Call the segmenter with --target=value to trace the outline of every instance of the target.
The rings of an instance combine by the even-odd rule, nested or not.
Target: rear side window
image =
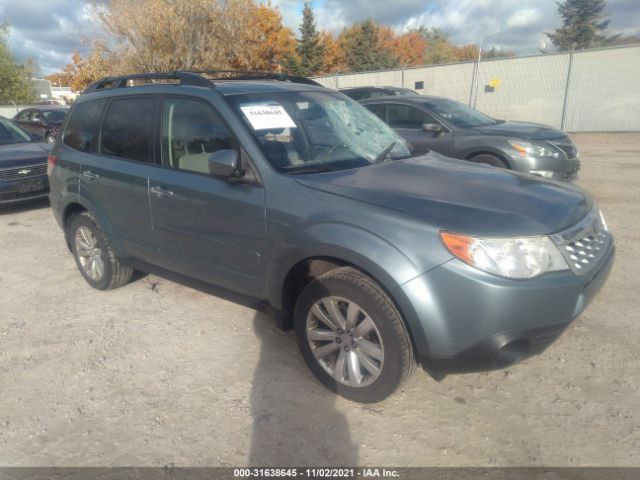
[[[31,111],[29,110],[25,110],[16,115],[14,119],[18,121],[28,121]]]
[[[155,97],[143,98],[119,99],[111,102],[103,123],[100,136],[101,140],[100,153],[126,159],[144,162],[153,162],[152,147],[153,127],[154,129]]]
[[[97,100],[79,103],[75,106],[64,131],[63,140],[65,144],[72,148],[85,152],[91,151],[95,131],[106,100]]]

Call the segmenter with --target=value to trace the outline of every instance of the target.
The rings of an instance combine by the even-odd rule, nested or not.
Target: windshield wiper
[[[396,143],[395,141],[394,141],[381,152],[372,162],[372,164],[377,164],[385,160],[390,152],[395,147]]]
[[[307,168],[302,168],[289,171],[286,171],[285,174],[290,175],[294,175],[314,173],[324,173],[329,172],[334,170],[334,169],[327,167],[309,167]]]

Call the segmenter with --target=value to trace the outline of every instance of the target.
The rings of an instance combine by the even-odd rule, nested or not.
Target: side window
[[[144,162],[153,162],[152,149],[152,143],[154,123],[155,98],[145,97],[146,98],[119,99],[111,102],[103,123],[100,137],[101,141],[100,150],[102,154],[114,156],[126,159]]]
[[[85,152],[91,151],[95,131],[106,100],[97,100],[93,101],[89,101],[76,104],[71,112],[70,117],[63,134],[63,142],[70,147]]]
[[[364,106],[368,109],[382,120],[386,122],[385,113],[385,105],[383,104],[372,104],[370,105],[366,105]]]
[[[235,144],[234,137],[224,123],[221,117],[209,104],[199,101],[186,98],[167,98],[164,103],[162,135],[162,156],[163,164],[175,168],[202,173],[209,173],[208,159],[213,152],[224,149],[234,148]]]
[[[395,104],[390,104],[388,107],[388,123],[393,128],[416,129],[421,129],[423,124],[428,123],[440,124],[435,119],[426,113],[412,106]]]
[[[29,110],[25,110],[21,112],[15,117],[15,120],[20,121],[26,121],[30,118],[29,117],[31,111]]]

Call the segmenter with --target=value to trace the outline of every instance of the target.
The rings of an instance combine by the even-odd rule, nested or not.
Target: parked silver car
[[[497,120],[459,102],[441,97],[425,96],[389,96],[362,101],[365,106],[394,129],[413,146],[414,153],[419,154],[432,150],[444,155],[451,157],[532,174],[555,180],[572,181],[576,179],[580,164],[577,149],[565,132],[547,126],[533,123]]]

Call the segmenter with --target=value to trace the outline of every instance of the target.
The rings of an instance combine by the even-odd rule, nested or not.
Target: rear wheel
[[[100,290],[106,290],[116,288],[129,282],[133,273],[133,269],[123,266],[114,254],[106,237],[91,214],[87,212],[83,212],[74,217],[69,223],[68,237],[77,266],[84,279],[93,287]]]
[[[471,162],[476,163],[489,165],[494,167],[503,168],[508,168],[505,162],[501,159],[494,155],[490,154],[478,154],[480,155],[473,156],[470,160]]]
[[[380,401],[395,392],[414,370],[416,364],[410,338],[400,314],[384,291],[371,279],[353,268],[346,267],[331,271],[311,282],[300,295],[295,310],[295,326],[298,343],[307,364],[320,381],[331,390],[349,399],[365,403]]]

